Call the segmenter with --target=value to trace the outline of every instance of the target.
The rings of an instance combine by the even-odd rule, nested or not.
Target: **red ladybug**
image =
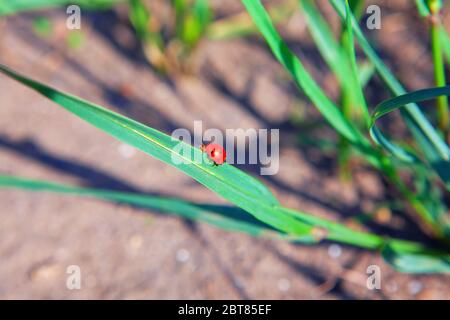
[[[202,145],[200,148],[201,151],[206,153],[210,159],[214,162],[214,165],[222,165],[226,160],[226,152],[224,148],[220,145],[218,144],[213,143],[206,145]]]

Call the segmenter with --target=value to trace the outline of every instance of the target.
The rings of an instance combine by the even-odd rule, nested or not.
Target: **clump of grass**
[[[309,1],[301,1],[305,13],[309,19],[311,32],[321,53],[345,90],[344,73],[349,80],[351,73],[355,74],[355,69],[353,34],[354,33],[363,51],[374,66],[390,91],[400,97],[382,103],[375,108],[370,122],[370,132],[373,140],[391,154],[392,158],[379,149],[371,147],[360,127],[349,119],[351,115],[345,106],[341,109],[331,101],[304,68],[301,62],[289,49],[275,30],[264,8],[259,1],[242,0],[275,55],[299,86],[311,100],[329,123],[353,149],[391,180],[407,201],[414,209],[427,230],[444,242],[448,242],[449,226],[445,218],[446,211],[444,199],[422,199],[424,195],[420,195],[413,191],[399,176],[400,168],[396,160],[409,164],[412,176],[416,173],[416,179],[425,179],[436,186],[435,175],[428,169],[432,168],[446,186],[444,192],[449,191],[450,152],[448,147],[415,103],[449,94],[447,87],[407,93],[377,55],[365,38],[355,19],[347,2],[335,0],[330,1],[342,20],[346,36],[344,47],[339,46],[321,18],[320,13]],[[401,107],[401,113],[414,136],[418,149],[422,149],[422,153],[418,154],[412,149],[406,150],[393,143],[375,126],[375,122],[381,115],[392,111]],[[359,93],[364,91],[360,82],[358,86],[352,85],[352,91]],[[438,210],[430,208],[429,203],[440,203]],[[359,105],[364,111],[367,102]],[[343,52],[348,52],[347,59]],[[344,69],[343,65],[352,66]],[[358,84],[354,80],[351,84]]]
[[[214,21],[214,15],[208,0],[171,0],[171,9],[174,17],[172,25],[164,26],[150,11],[145,1],[141,0],[129,0],[129,12],[130,20],[142,42],[147,59],[156,68],[163,73],[173,74],[181,71],[190,73],[194,67],[194,54],[201,41],[206,38],[218,40],[251,34],[257,32],[247,15],[237,14],[233,16]],[[293,1],[289,0],[281,5],[276,6],[271,10],[272,16],[276,19],[287,17],[290,12],[287,8],[292,8]]]
[[[324,240],[335,241],[367,249],[380,251],[386,261],[399,271],[415,273],[450,272],[450,228],[444,196],[450,189],[450,149],[419,107],[418,103],[450,94],[450,87],[445,86],[406,92],[402,85],[379,57],[365,37],[351,11],[360,8],[361,2],[353,1],[352,6],[342,0],[329,0],[342,22],[341,39],[334,39],[326,20],[310,1],[300,1],[314,39],[321,53],[341,84],[342,106],[331,100],[304,67],[302,61],[293,54],[276,30],[269,14],[259,0],[242,0],[256,27],[260,31],[276,58],[343,141],[338,152],[349,151],[362,159],[390,181],[402,197],[402,201],[416,213],[418,222],[431,236],[443,243],[444,250],[436,250],[419,243],[355,230],[342,224],[313,216],[307,213],[284,207],[261,182],[229,164],[214,167],[197,162],[175,148],[180,142],[161,132],[87,101],[57,90],[0,65],[0,73],[12,78],[45,96],[63,108],[119,140],[131,145],[185,173],[212,191],[226,199],[235,206],[204,205],[181,200],[63,185],[45,181],[2,175],[0,179],[0,186],[35,191],[47,191],[99,198],[176,214],[215,225],[224,229],[247,233],[254,236],[271,237],[309,244],[316,244]],[[354,55],[356,42],[393,97],[371,108],[365,98],[363,68]],[[377,120],[398,109],[413,137],[411,145],[395,143],[377,128]],[[148,33],[151,16],[141,2],[137,0],[130,3],[135,6],[130,14],[132,22],[143,41],[152,43],[161,50],[164,45],[158,35]],[[191,46],[195,44],[201,32],[186,34],[185,26],[205,22],[185,18],[184,1],[174,1],[176,10],[183,27],[178,27],[178,37]],[[407,171],[414,181],[413,185],[402,179],[401,171]],[[192,155],[201,153],[200,149],[185,145]],[[176,164],[173,157],[183,160]],[[439,35],[444,38],[442,28]]]
[[[147,62],[163,75],[177,74],[181,72],[186,73],[192,73],[195,68],[195,53],[199,45],[204,39],[218,40],[244,36],[258,32],[245,12],[218,19],[214,19],[214,14],[208,0],[168,0],[174,21],[164,24],[150,8],[151,2],[144,0],[40,0],[33,1],[27,0],[0,0],[0,16],[13,14],[24,11],[41,9],[74,4],[79,5],[84,9],[95,10],[111,8],[118,4],[127,5],[129,20],[136,33],[136,37],[140,40]],[[280,21],[292,14],[296,0],[287,0],[272,7],[269,11],[275,21]]]

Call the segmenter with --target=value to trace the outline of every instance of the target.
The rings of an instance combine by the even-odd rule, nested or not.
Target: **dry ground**
[[[412,276],[396,273],[376,254],[336,245],[298,246],[276,241],[254,239],[249,236],[225,232],[203,224],[194,224],[174,217],[96,200],[43,193],[2,190],[0,194],[0,298],[65,299],[95,298],[104,299],[183,299],[279,299],[345,299],[450,298],[450,282],[447,276]],[[371,210],[386,197],[383,184],[379,177],[363,169],[358,170],[352,183],[343,184],[337,177],[334,159],[295,144],[294,128],[289,120],[295,110],[301,109],[304,117],[316,116],[312,109],[286,80],[285,75],[262,43],[256,39],[204,43],[199,52],[199,77],[177,77],[168,82],[156,75],[136,52],[134,37],[114,12],[88,14],[83,22],[84,46],[74,50],[65,46],[64,12],[60,9],[44,13],[54,21],[55,31],[50,37],[43,38],[33,33],[30,14],[12,17],[0,22],[0,62],[54,86],[111,108],[168,133],[179,127],[192,129],[194,120],[203,120],[206,127],[222,128],[281,128],[281,166],[279,174],[263,180],[275,193],[283,204],[332,219],[345,221],[364,210]],[[144,191],[203,202],[223,203],[221,199],[176,170],[120,143],[15,82],[0,75],[0,172],[88,186]],[[430,85],[431,71],[424,30],[420,27],[408,1],[384,1],[383,31],[373,35],[383,52],[410,88]],[[333,96],[337,90],[308,40],[301,16],[295,15],[283,29],[283,33],[308,61],[308,65]],[[382,290],[370,291],[365,286],[365,270],[370,263],[380,265],[383,273]],[[397,235],[406,227],[410,238],[420,237],[407,218],[394,217],[387,225],[377,227]],[[82,290],[66,290],[66,267],[75,264],[82,269]],[[234,1],[227,1],[231,7],[240,6]],[[247,167],[250,172],[257,173],[255,167]],[[404,48],[403,54],[395,46]]]

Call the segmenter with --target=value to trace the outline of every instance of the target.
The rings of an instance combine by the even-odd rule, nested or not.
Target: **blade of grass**
[[[175,28],[176,36],[180,39],[183,37],[183,33],[184,23],[186,15],[187,9],[187,4],[186,0],[171,0],[173,8],[174,8],[175,16]]]
[[[348,39],[348,44],[347,48],[348,52],[335,40],[332,32],[317,8],[311,0],[300,0],[301,5],[311,34],[322,56],[338,79],[347,94],[350,98],[349,105],[354,106],[363,117],[364,123],[368,126],[370,118],[364,96],[360,90],[361,86],[357,74],[355,59],[355,68],[353,68],[354,49],[350,50],[350,44],[353,49],[353,43],[350,43],[351,39]]]
[[[351,11],[348,0],[346,3],[346,17],[341,36],[341,42],[343,46],[344,56],[348,59],[349,71],[345,77],[352,80],[347,82],[351,85],[345,87],[341,94],[342,96],[342,108],[344,116],[350,120],[357,120],[362,116],[364,127],[369,125],[370,118],[368,109],[363,90],[363,86],[359,81],[352,26],[351,25]],[[351,152],[347,141],[341,139],[339,142],[339,150],[338,154],[340,167],[340,175],[343,180],[351,180]],[[356,1],[353,5],[357,5]]]
[[[257,220],[247,219],[251,218],[246,212],[235,207],[218,205],[200,204],[190,202],[172,198],[134,193],[119,192],[115,191],[71,186],[40,180],[35,180],[12,176],[4,175],[0,175],[0,188],[13,188],[22,190],[59,193],[77,196],[89,197],[126,204],[138,207],[151,209],[210,224],[225,230],[245,233],[257,237],[261,237],[280,238],[294,241],[296,237],[290,238],[287,234],[281,233]]]
[[[160,30],[152,30],[151,15],[149,10],[142,0],[129,0],[129,9],[128,13],[130,21],[135,31],[143,46],[145,56],[146,56],[150,64],[156,68],[159,72],[163,73],[167,71],[167,62],[164,53],[164,42],[161,35]]]
[[[431,41],[433,62],[435,82],[435,87],[441,87],[446,85],[444,59],[442,49],[440,32],[441,24],[439,15],[440,13],[440,1],[436,0],[428,0],[431,16],[431,20],[430,35]],[[449,108],[447,96],[441,96],[436,99],[436,103],[438,119],[439,128],[446,139],[449,131],[449,113],[448,108]]]
[[[351,21],[352,13],[347,0],[346,2],[346,20],[345,27],[346,41],[344,42],[346,51],[349,58],[351,70],[350,74],[350,78],[353,79],[352,84],[354,84],[353,90],[357,96],[356,101],[359,105],[358,106],[362,113],[364,122],[367,127],[370,123],[370,117],[368,109],[366,100],[364,95],[363,86],[359,81],[358,72],[353,32]]]
[[[267,225],[263,224],[256,220],[246,220],[245,212],[233,207],[209,204],[198,204],[177,199],[139,194],[70,186],[47,181],[27,179],[13,176],[0,175],[0,188],[11,188],[36,192],[50,192],[75,196],[88,197],[125,204],[141,208],[150,209],[206,223],[228,231],[240,232],[251,236],[264,238],[277,239],[308,244],[317,241],[307,235],[297,237],[278,232]],[[303,214],[289,209],[279,208],[288,214],[304,221],[305,223],[323,227],[329,230],[326,236],[327,239],[364,247],[371,249],[382,247],[382,253],[384,258],[397,269],[402,272],[425,273],[450,273],[450,268],[443,263],[450,260],[448,255],[435,251],[427,249],[416,243],[393,239],[386,239],[351,230],[343,226],[312,216]],[[409,260],[416,263],[408,264]]]
[[[364,10],[365,0],[348,0],[349,6],[351,10],[358,21],[361,18],[364,13]]]
[[[258,219],[284,232],[298,235],[310,232],[310,227],[304,225],[287,216],[281,216],[273,213],[273,206],[280,204],[269,190],[259,181],[226,163],[217,167],[194,159],[201,159],[203,155],[199,148],[195,148],[154,129],[101,107],[71,95],[64,93],[20,75],[6,67],[0,65],[0,72],[12,78],[33,89],[52,100],[67,110],[116,138],[135,147],[160,160],[179,169],[205,186],[231,202],[247,211]],[[184,150],[189,150],[189,154],[185,154]]]
[[[129,18],[132,25],[136,32],[138,37],[143,41],[147,41],[149,37],[150,14],[146,7],[141,0],[129,0]]]
[[[129,193],[69,186],[41,180],[33,180],[10,176],[0,175],[0,188],[12,188],[37,192],[51,192],[86,197],[96,198],[159,211],[210,224],[225,230],[244,233],[255,237],[279,239],[295,242],[308,243],[315,241],[306,237],[296,237],[281,233],[257,221],[249,221],[245,220],[243,211],[235,213],[236,207],[198,204],[176,199]],[[422,273],[426,272],[433,273],[449,273],[449,267],[444,263],[449,261],[449,256],[430,250],[426,250],[419,245],[413,243],[396,240],[391,240],[384,243],[382,252],[383,257],[397,269],[402,272]],[[332,231],[326,237],[340,242],[353,244],[357,241],[362,246],[366,245],[370,248],[380,246],[381,240],[377,236],[367,237],[362,233],[353,231],[349,233],[347,228],[331,223],[324,222],[322,219],[306,215],[300,217],[296,211],[288,213],[296,216],[311,224],[319,225]]]
[[[440,23],[439,28],[440,41],[442,45],[442,51],[445,56],[447,60],[447,63],[450,64],[450,38],[443,25],[441,24]],[[420,15],[424,17],[430,17],[431,13],[426,3],[426,0],[416,0],[417,7]]]
[[[410,273],[450,273],[450,254],[445,252],[426,248],[420,244],[412,242],[395,239],[384,239],[380,237],[362,232],[352,230],[342,225],[334,223],[309,215],[303,215],[296,211],[284,208],[281,209],[306,223],[310,223],[325,228],[328,233],[326,238],[333,241],[350,244],[357,243],[362,247],[369,249],[377,248],[381,250],[382,255],[386,262],[393,266],[398,271]]]

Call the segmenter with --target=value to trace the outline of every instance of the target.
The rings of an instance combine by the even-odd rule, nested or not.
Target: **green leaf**
[[[376,121],[383,116],[399,108],[405,108],[408,104],[420,102],[432,99],[444,95],[450,95],[450,86],[443,87],[424,89],[412,92],[390,99],[384,101],[376,107],[372,116],[372,123],[370,129],[373,139],[378,143],[390,151],[403,161],[415,163],[419,163],[421,161],[415,155],[390,142],[375,125]],[[432,158],[431,164],[440,174],[440,176],[446,186],[450,191],[450,160],[440,158]],[[446,151],[450,153],[448,146]]]
[[[175,28],[176,34],[179,39],[182,39],[184,31],[185,17],[186,19],[188,5],[187,0],[171,0],[171,3],[175,13],[175,24],[176,24]]]
[[[193,3],[186,7],[187,4],[183,4],[178,10],[184,10],[184,12],[178,14],[177,17],[180,17],[184,20],[176,23],[178,24],[182,23],[182,28],[181,33],[179,33],[180,38],[187,47],[192,48],[197,44],[205,32],[211,20],[212,16],[212,12],[209,7],[208,0],[197,0]]]
[[[439,252],[434,252],[426,251],[420,248],[406,248],[402,245],[389,242],[384,247],[381,252],[384,259],[397,270],[401,272],[417,274],[424,273],[450,273],[450,255]]]
[[[430,15],[430,12],[428,7],[426,3],[426,0],[415,0],[417,8],[418,8],[419,14],[423,17]]]
[[[202,159],[203,154],[199,149],[171,137],[161,132],[99,106],[79,98],[54,89],[19,74],[4,66],[0,65],[0,72],[37,91],[87,122],[104,131],[121,141],[131,145],[160,160],[182,171],[213,191],[251,214],[258,219],[280,230],[290,234],[300,235],[309,232],[311,228],[286,215],[278,214],[273,208],[279,204],[277,200],[267,188],[257,180],[236,168],[226,163],[220,166],[213,166],[198,159]],[[187,154],[182,150],[188,150]]]
[[[331,30],[321,14],[315,5],[313,1],[307,0],[300,0],[302,10],[306,19],[305,20],[311,35],[321,55],[327,64],[339,80],[342,86],[348,86],[348,75],[350,72],[350,62],[344,50],[335,39]]]
[[[440,33],[442,48],[443,53],[447,61],[447,64],[450,64],[450,38],[448,34],[443,26],[440,26]]]
[[[329,240],[349,244],[356,244],[360,247],[370,249],[378,248],[382,245],[384,241],[382,237],[364,232],[359,232],[340,224],[298,211],[287,208],[278,208],[279,211],[291,215],[302,222],[313,226],[322,228],[325,230],[326,234],[325,238]]]
[[[249,216],[246,212],[235,207],[219,205],[205,204],[199,204],[172,198],[134,193],[130,193],[70,186],[47,181],[26,179],[14,176],[0,175],[0,188],[13,188],[30,191],[51,192],[94,198],[126,204],[142,208],[146,208],[155,210],[210,224],[225,230],[245,233],[257,237],[262,237],[279,238],[294,241],[296,237],[290,237],[286,234],[277,231],[269,226],[258,221]]]
[[[345,29],[345,33],[347,37],[346,46],[347,55],[349,56],[350,66],[351,70],[349,74],[350,81],[353,86],[350,90],[354,91],[356,98],[356,102],[363,116],[366,126],[370,124],[370,118],[366,100],[364,96],[363,84],[359,81],[358,68],[356,58],[355,46],[352,26],[351,21],[352,13],[347,0],[346,2],[346,14]]]
[[[365,0],[348,0],[349,6],[355,17],[356,17],[358,21],[364,13],[365,5]]]

